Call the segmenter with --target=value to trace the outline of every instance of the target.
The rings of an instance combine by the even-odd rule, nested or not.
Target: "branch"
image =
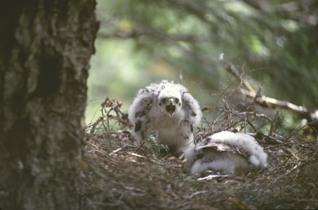
[[[245,96],[252,99],[258,104],[261,106],[268,108],[278,108],[290,111],[297,114],[301,117],[304,117],[311,120],[312,121],[317,121],[318,123],[318,110],[317,110],[313,112],[309,111],[305,106],[300,106],[292,103],[288,101],[282,100],[277,99],[261,95],[260,91],[256,92],[252,87],[252,86],[248,81],[243,79],[240,74],[237,68],[232,64],[229,64],[225,65],[225,70],[235,77],[236,79],[240,81],[243,87],[241,89],[240,87],[240,92]]]
[[[245,4],[255,9],[264,14],[275,14],[279,16],[280,17],[290,19],[295,21],[299,21],[306,24],[311,25],[316,25],[307,17],[311,16],[317,18],[315,11],[310,11],[313,9],[311,8],[316,8],[316,1],[314,0],[301,0],[289,1],[284,3],[272,5],[268,0],[242,0]],[[308,8],[309,11],[305,10],[305,12],[303,8]]]
[[[299,106],[292,103],[288,101],[281,100],[269,97],[263,95],[259,95],[258,93],[253,92],[242,89],[241,88],[241,93],[246,96],[250,98],[255,100],[259,105],[270,108],[279,108],[292,111],[302,116],[306,116],[309,115],[309,112],[307,108],[303,106]]]
[[[242,76],[237,68],[232,64],[226,64],[225,66],[225,70],[227,71],[235,77],[243,86],[245,88],[249,91],[251,92],[255,92],[254,88],[252,86],[248,81],[243,79]]]
[[[271,10],[272,8],[270,4],[266,1],[262,0],[243,0],[244,3],[255,9],[263,12],[267,12]]]
[[[107,39],[110,38],[127,39],[132,38],[136,38],[146,35],[146,33],[138,31],[132,31],[128,32],[116,31],[117,32],[108,33],[98,32],[98,37]]]
[[[200,41],[199,38],[194,35],[190,34],[176,34],[178,33],[172,34],[164,33],[158,30],[151,28],[146,28],[148,29],[143,29],[141,30],[135,29],[131,31],[127,32],[121,31],[117,31],[110,33],[106,33],[100,32],[98,33],[98,37],[103,38],[111,38],[126,39],[130,39],[130,38],[134,39],[147,36],[156,38],[156,39],[168,41],[172,41],[195,42]]]

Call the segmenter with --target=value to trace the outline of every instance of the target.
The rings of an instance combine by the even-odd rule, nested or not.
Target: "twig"
[[[90,134],[93,134],[94,133],[96,128],[98,124],[102,122],[104,119],[103,117],[99,117],[98,120],[95,120],[97,121],[92,124],[86,127],[91,127]]]
[[[242,75],[236,67],[232,64],[229,64],[225,65],[225,70],[235,77],[243,86],[245,88],[249,91],[252,92],[256,93],[256,92],[250,83],[246,80],[242,78]]]
[[[206,190],[201,190],[203,191],[198,191],[186,196],[187,199],[191,199],[196,196],[207,193],[209,192]]]
[[[212,174],[201,178],[196,179],[199,181],[206,181],[211,180],[217,178],[225,178],[230,176],[228,175],[216,175]]]
[[[119,148],[118,148],[114,150],[110,153],[109,152],[109,156],[111,156],[117,153],[122,150],[124,149],[121,147]]]

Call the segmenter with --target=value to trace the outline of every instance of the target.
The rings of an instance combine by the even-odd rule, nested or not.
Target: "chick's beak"
[[[169,99],[168,104],[166,106],[166,111],[170,114],[168,115],[173,116],[174,113],[176,109],[176,107],[173,102],[173,99]]]

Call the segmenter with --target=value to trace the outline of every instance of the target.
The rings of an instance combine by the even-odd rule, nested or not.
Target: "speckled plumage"
[[[185,157],[187,161],[186,165],[192,174],[200,173],[208,169],[222,171],[229,174],[237,174],[242,172],[246,172],[253,168],[263,168],[267,167],[267,155],[263,149],[253,137],[247,134],[241,133],[235,133],[228,131],[223,131],[210,135],[195,145],[189,146],[185,152]]]
[[[164,80],[159,83],[150,85],[140,90],[129,108],[128,115],[130,122],[135,126],[132,132],[133,136],[139,144],[148,136],[150,132],[154,131],[157,135],[159,143],[167,145],[172,150],[178,152],[182,152],[185,147],[193,141],[193,127],[199,124],[202,116],[202,112],[198,103],[183,85]]]

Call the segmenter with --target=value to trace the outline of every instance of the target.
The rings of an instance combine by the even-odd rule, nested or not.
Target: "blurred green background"
[[[173,80],[184,84],[203,106],[210,106],[221,100],[217,95],[239,84],[223,69],[224,62],[233,63],[249,78],[259,82],[254,83],[265,95],[290,101],[294,103],[312,108],[318,108],[318,0],[291,1],[287,0],[152,0],[98,0],[96,13],[100,23],[100,29],[95,43],[96,53],[91,60],[91,66],[88,84],[88,105],[86,113],[86,123],[92,122],[98,116],[100,104],[106,97],[115,98],[124,102],[124,109],[127,109],[138,89],[152,82],[157,82],[163,79]]]

